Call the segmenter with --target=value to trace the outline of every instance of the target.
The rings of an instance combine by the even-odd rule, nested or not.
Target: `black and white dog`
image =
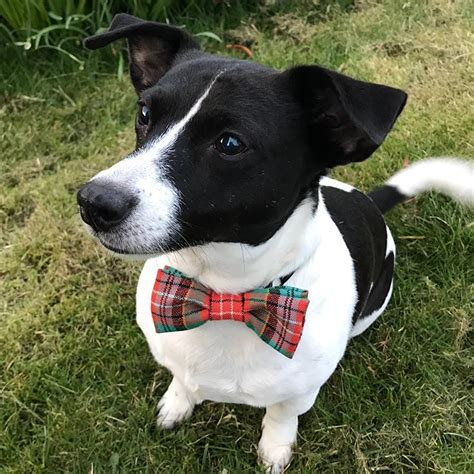
[[[147,258],[137,288],[137,321],[157,362],[171,370],[174,379],[159,403],[158,425],[168,428],[190,416],[195,405],[205,400],[240,403],[266,408],[258,454],[271,472],[282,472],[289,461],[297,433],[298,416],[308,411],[345,352],[348,341],[371,325],[386,308],[392,292],[395,246],[381,213],[420,192],[434,188],[468,204],[474,201],[474,168],[471,163],[450,159],[429,159],[407,167],[367,196],[350,186],[325,176],[327,169],[368,158],[383,141],[405,105],[406,93],[394,88],[358,81],[317,66],[302,66],[279,72],[253,63],[205,54],[191,36],[180,29],[123,14],[115,16],[109,31],[87,39],[84,44],[93,50],[125,37],[129,46],[131,78],[140,100],[136,123],[137,146],[134,152],[84,185],[78,195],[81,214],[89,232],[105,247],[115,253]],[[289,275],[287,285],[308,290],[310,303],[302,337],[292,360],[261,341],[246,325],[233,321],[210,322],[191,330],[162,334],[156,332],[149,303],[158,269],[168,264],[215,291],[237,294],[267,285]]]

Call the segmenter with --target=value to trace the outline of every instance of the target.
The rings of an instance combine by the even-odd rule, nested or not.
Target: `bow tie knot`
[[[259,288],[249,292],[237,294],[218,293],[206,287],[196,280],[190,279],[174,268],[167,267],[158,271],[152,294],[151,309],[154,324],[157,333],[179,331],[196,328],[209,321],[230,320],[244,323],[250,328],[265,342],[289,358],[293,356],[301,336],[308,304],[307,291],[287,286]]]

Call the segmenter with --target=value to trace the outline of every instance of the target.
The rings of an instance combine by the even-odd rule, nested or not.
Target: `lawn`
[[[169,374],[155,365],[134,319],[134,292],[140,265],[110,258],[89,239],[81,227],[75,196],[80,184],[133,149],[135,98],[127,79],[117,76],[118,59],[109,52],[75,51],[85,61],[83,69],[56,51],[32,52],[20,57],[9,47],[1,57],[0,150],[1,297],[0,358],[2,366],[0,385],[0,470],[7,473],[70,472],[253,473],[263,410],[238,405],[203,403],[189,421],[173,431],[160,431],[155,426],[156,405],[171,379]],[[365,472],[374,471],[473,472],[472,322],[474,240],[473,213],[438,195],[425,195],[397,208],[386,217],[397,241],[398,259],[394,296],[387,312],[369,331],[352,342],[338,370],[322,390],[314,408],[301,419],[297,451],[289,472]],[[318,7],[282,8],[269,15],[255,14],[232,33],[233,41],[251,41],[254,60],[276,68],[315,62],[363,79],[382,82],[407,90],[409,103],[385,144],[365,163],[337,170],[336,177],[369,191],[408,161],[434,155],[474,156],[474,100],[472,90],[474,74],[474,7],[471,1],[360,1],[352,8],[334,6],[338,2],[320,1]],[[238,55],[209,38],[202,41],[209,51]],[[208,24],[193,21],[193,32],[206,28],[222,36],[221,23]]]

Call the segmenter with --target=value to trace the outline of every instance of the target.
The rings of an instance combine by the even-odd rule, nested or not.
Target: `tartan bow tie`
[[[244,323],[250,328],[265,342],[288,358],[292,358],[301,337],[305,319],[305,314],[309,303],[307,291],[287,286],[260,288],[242,294],[226,294],[214,292],[197,281],[187,277],[176,269],[167,266],[158,271],[151,298],[151,310],[156,332],[160,333],[186,330],[195,328],[211,320],[232,320]]]

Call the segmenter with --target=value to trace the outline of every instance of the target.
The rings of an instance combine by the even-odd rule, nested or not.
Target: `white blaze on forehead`
[[[183,131],[186,126],[197,113],[201,107],[203,102],[209,94],[211,89],[218,78],[224,71],[220,71],[214,78],[203,93],[197,100],[185,116],[178,122],[167,129],[167,131],[152,142],[149,148],[154,154],[167,151],[171,149],[180,133]]]
[[[146,165],[160,158],[172,149],[178,137],[199,110],[203,102],[207,97],[218,78],[224,71],[220,71],[213,79],[204,91],[202,95],[197,99],[191,108],[183,118],[169,127],[163,134],[154,139],[142,148],[132,153],[123,160],[117,163],[111,167],[97,174],[93,179],[101,178],[112,179],[124,179],[128,182],[140,177],[150,177],[150,169]]]

